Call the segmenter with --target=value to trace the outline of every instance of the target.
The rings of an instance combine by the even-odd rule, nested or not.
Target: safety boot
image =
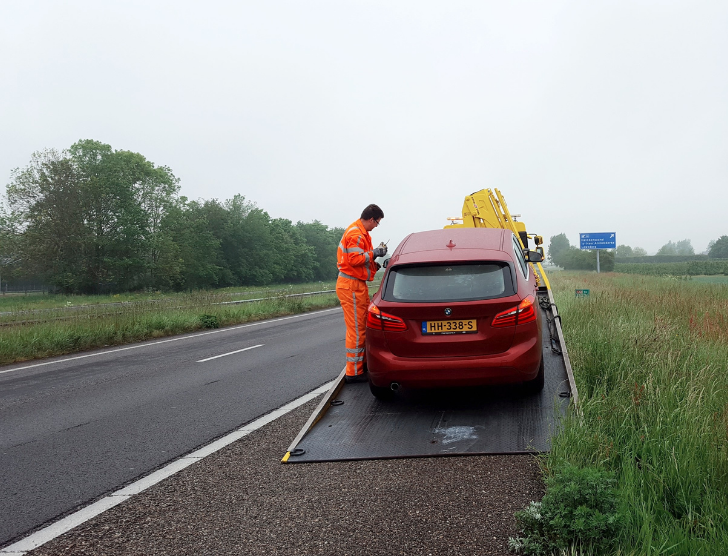
[[[356,375],[345,375],[345,383],[348,384],[364,382],[368,382],[368,376],[366,372]]]

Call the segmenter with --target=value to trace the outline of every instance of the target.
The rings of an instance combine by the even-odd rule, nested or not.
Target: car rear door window
[[[518,240],[514,236],[513,241],[513,246],[516,258],[520,267],[525,278],[528,279],[529,275],[528,265],[527,264],[524,257],[523,251]]]
[[[504,262],[483,262],[470,264],[450,264],[396,267],[390,271],[387,281],[384,298],[391,301],[414,302],[442,302],[465,301],[498,298],[514,294],[509,265]]]

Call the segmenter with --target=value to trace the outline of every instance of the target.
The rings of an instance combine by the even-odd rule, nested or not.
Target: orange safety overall
[[[366,360],[365,339],[367,311],[370,302],[367,281],[372,281],[377,270],[377,264],[374,259],[372,242],[369,234],[362,224],[361,220],[357,220],[346,229],[337,250],[337,264],[339,272],[336,287],[336,292],[343,309],[346,327],[345,349],[346,353],[346,375],[353,376],[363,374]]]

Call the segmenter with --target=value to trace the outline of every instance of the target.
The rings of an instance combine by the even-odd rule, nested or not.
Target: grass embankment
[[[554,476],[570,464],[613,472],[617,480],[617,491],[625,519],[616,554],[716,555],[728,553],[728,285],[710,284],[656,277],[562,272],[551,277],[579,393],[584,417],[570,416],[544,461],[547,475]],[[592,294],[587,298],[574,298],[576,288],[589,288]]]
[[[49,294],[37,293],[0,295],[0,313],[52,309],[62,309],[68,307],[78,308],[106,305],[112,305],[145,302],[162,302],[171,303],[178,299],[183,304],[190,296],[190,292],[157,292],[127,292],[118,294],[96,295]],[[203,294],[213,294],[223,301],[269,297],[306,292],[328,290],[334,289],[336,283],[332,281],[290,285],[276,285],[265,287],[239,286],[199,292]]]
[[[334,282],[291,286],[274,286],[270,288],[241,288],[180,294],[130,294],[122,296],[73,296],[33,295],[5,299],[0,312],[11,312],[0,316],[0,364],[4,364],[72,353],[94,348],[123,344],[189,332],[209,327],[224,326],[337,306],[339,301],[334,293],[301,297],[283,297],[289,294],[333,289]],[[240,304],[220,304],[234,300],[262,298],[276,296],[272,299]]]

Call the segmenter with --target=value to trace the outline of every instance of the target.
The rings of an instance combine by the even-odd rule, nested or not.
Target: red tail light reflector
[[[523,324],[537,320],[537,316],[534,304],[535,300],[534,296],[529,295],[517,306],[497,314],[493,319],[492,326],[499,327],[513,326],[517,324]]]
[[[534,304],[535,300],[534,296],[529,295],[520,303],[518,307],[518,311],[517,324],[522,324],[530,322],[535,321],[537,317],[537,315]]]
[[[492,326],[496,327],[500,327],[513,326],[516,324],[516,316],[518,311],[518,307],[513,307],[513,308],[502,312],[497,314],[494,318],[492,322]]]
[[[407,329],[405,322],[401,318],[382,312],[377,306],[372,303],[369,306],[367,314],[367,322],[366,327],[374,329],[388,331],[403,331]]]

